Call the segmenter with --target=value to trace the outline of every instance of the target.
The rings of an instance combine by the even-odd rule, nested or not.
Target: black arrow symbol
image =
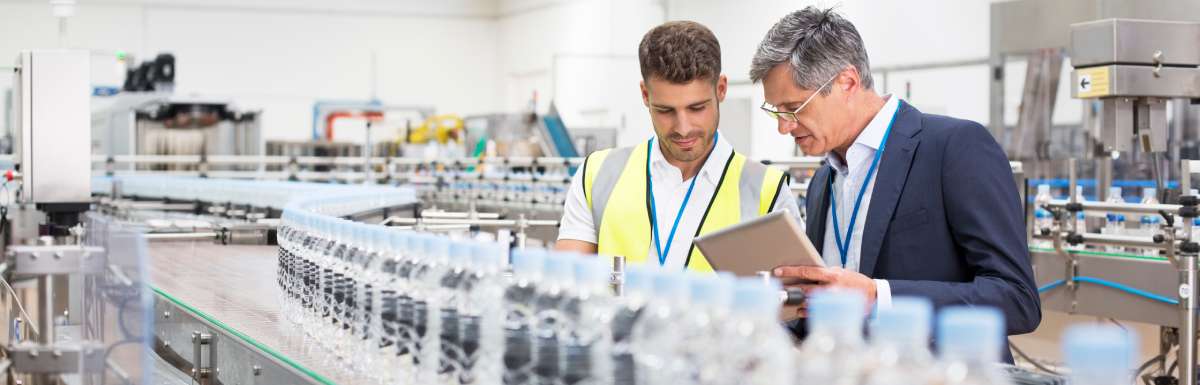
[[[1081,89],[1087,89],[1090,83],[1086,77],[1081,79],[1080,84]]]

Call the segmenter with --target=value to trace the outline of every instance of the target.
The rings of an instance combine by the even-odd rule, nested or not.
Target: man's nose
[[[778,132],[782,135],[789,135],[796,123],[788,121],[784,119],[777,119],[777,128]]]

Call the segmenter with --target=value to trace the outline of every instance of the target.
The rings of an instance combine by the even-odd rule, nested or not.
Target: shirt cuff
[[[876,278],[874,281],[876,286],[876,294],[875,309],[889,309],[892,305],[892,298],[889,281]]]

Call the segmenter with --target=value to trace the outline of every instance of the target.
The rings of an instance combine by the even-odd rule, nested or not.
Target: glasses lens
[[[789,122],[796,122],[798,121],[795,114],[790,112],[780,112],[779,114],[778,112],[779,119]]]

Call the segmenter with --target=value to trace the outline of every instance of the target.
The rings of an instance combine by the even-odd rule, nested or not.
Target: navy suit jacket
[[[860,272],[872,278],[888,280],[893,296],[919,296],[931,299],[936,308],[957,305],[992,306],[1004,312],[1007,335],[1028,333],[1036,329],[1041,320],[1040,299],[1034,281],[1027,243],[1023,211],[1011,168],[1003,150],[987,130],[976,122],[923,113],[906,103],[901,102],[878,169],[862,236]],[[829,205],[828,188],[833,168],[826,164],[816,172],[809,185],[806,204],[808,237],[820,249],[824,243]],[[1005,343],[1004,359],[1010,363],[1012,359]]]

